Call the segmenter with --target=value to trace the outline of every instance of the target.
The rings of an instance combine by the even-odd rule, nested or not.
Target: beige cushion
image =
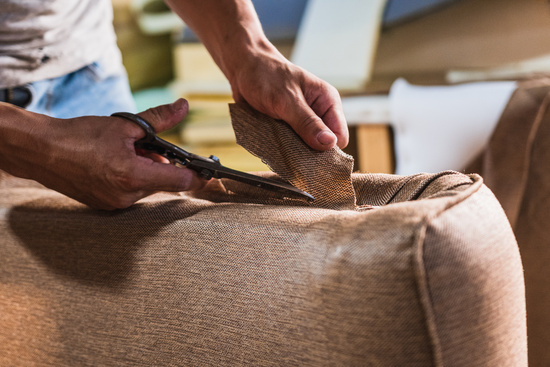
[[[0,311],[0,365],[229,365],[299,365],[456,366],[523,366],[527,364],[524,292],[521,262],[513,233],[498,202],[479,176],[448,172],[407,176],[345,173],[352,162],[338,150],[320,154],[309,150],[284,124],[259,115],[245,107],[233,106],[232,111],[240,143],[259,154],[254,134],[263,130],[268,142],[281,137],[282,157],[263,157],[272,167],[278,164],[280,177],[299,181],[294,172],[304,172],[300,186],[318,198],[314,203],[279,198],[266,191],[229,181],[214,181],[200,193],[156,194],[123,211],[97,212],[37,184],[3,175],[0,179]],[[318,163],[313,172],[303,168],[320,157],[340,161],[337,168]],[[346,195],[325,190],[333,182],[340,182]],[[239,133],[250,129],[251,142]],[[289,170],[283,167],[292,162],[297,166]],[[261,174],[276,179],[272,173]]]

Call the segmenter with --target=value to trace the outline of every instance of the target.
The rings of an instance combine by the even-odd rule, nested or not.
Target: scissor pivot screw
[[[215,162],[218,163],[220,163],[220,159],[216,156],[212,155],[211,154],[209,158]]]

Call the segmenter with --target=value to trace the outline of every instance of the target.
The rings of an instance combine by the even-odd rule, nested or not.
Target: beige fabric
[[[0,259],[0,365],[106,365],[149,366],[153,365],[250,366],[292,365],[457,366],[525,366],[527,359],[523,278],[517,244],[502,209],[478,176],[449,172],[402,177],[376,174],[343,174],[341,168],[323,165],[309,171],[303,168],[325,154],[312,152],[293,137],[287,146],[288,126],[251,112],[247,107],[232,106],[236,129],[264,129],[266,122],[274,126],[264,134],[267,142],[281,135],[282,160],[293,154],[295,165],[287,171],[286,164],[264,157],[284,178],[303,171],[300,187],[313,189],[319,200],[311,204],[302,201],[279,199],[256,188],[229,181],[211,183],[202,193],[157,194],[128,209],[114,212],[97,212],[32,182],[4,176],[0,178]],[[335,204],[356,202],[358,206],[331,210],[331,180],[353,185],[357,198],[336,194]],[[255,138],[240,137],[241,144],[250,149],[257,149]],[[342,153],[334,151],[327,158],[338,160]],[[244,119],[256,118],[257,126]]]
[[[519,245],[525,272],[529,350],[529,365],[537,367],[550,365],[550,282],[550,233],[549,229],[550,209],[550,78],[541,78],[521,83],[509,102],[491,138],[488,146],[479,158],[467,168],[467,172],[477,172],[483,175],[485,181],[502,204],[513,227]]]

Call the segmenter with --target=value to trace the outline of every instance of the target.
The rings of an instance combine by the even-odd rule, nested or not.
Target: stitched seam
[[[384,205],[386,205],[392,203],[395,199],[401,190],[410,182],[417,177],[423,175],[420,173],[418,174],[412,175],[407,177],[407,179],[399,185],[400,186],[396,188],[395,191],[390,198],[386,201]]]
[[[448,170],[432,175],[422,182],[420,184],[409,196],[406,201],[413,201],[418,199],[431,183],[440,178],[444,176],[453,175],[458,173],[459,172]],[[447,191],[451,188],[448,188],[444,190]]]
[[[413,261],[414,272],[421,303],[424,312],[427,329],[432,347],[433,359],[434,366],[439,367],[444,367],[443,353],[439,336],[432,299],[430,291],[428,279],[424,261],[424,245],[427,229],[431,222],[449,209],[463,202],[479,191],[483,185],[483,180],[479,175],[473,174],[469,175],[474,181],[470,190],[459,193],[454,200],[450,202],[437,212],[431,215],[425,217],[417,233],[414,245],[415,251]]]

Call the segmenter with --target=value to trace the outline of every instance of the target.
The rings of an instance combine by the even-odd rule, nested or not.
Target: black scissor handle
[[[124,112],[118,112],[111,115],[112,116],[126,119],[141,127],[145,132],[145,136],[134,143],[136,147],[151,151],[161,155],[165,157],[171,161],[175,160],[180,164],[187,165],[190,159],[194,155],[158,137],[151,124],[143,118],[132,113]]]
[[[142,140],[148,142],[154,141],[156,137],[156,133],[154,129],[150,123],[138,115],[126,112],[116,112],[110,116],[116,117],[120,117],[129,120],[133,122],[139,126],[144,130],[146,135]]]

